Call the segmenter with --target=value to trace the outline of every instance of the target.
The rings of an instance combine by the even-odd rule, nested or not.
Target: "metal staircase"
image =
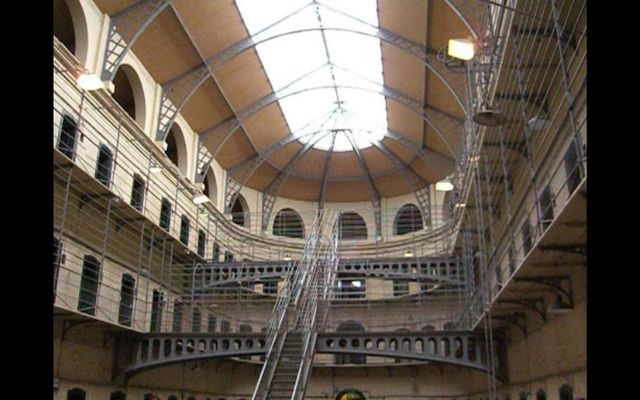
[[[295,268],[290,269],[287,275],[288,289],[277,298],[267,334],[267,356],[251,400],[284,399],[302,399],[306,388],[314,355],[318,330],[324,326],[329,305],[332,300],[338,262],[338,227],[336,214],[326,214],[320,209],[314,223],[303,253]]]

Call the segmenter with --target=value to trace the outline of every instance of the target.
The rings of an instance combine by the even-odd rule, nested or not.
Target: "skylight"
[[[345,151],[352,150],[353,146],[365,148],[382,139],[388,128],[385,97],[380,94],[383,81],[380,42],[378,38],[346,31],[373,32],[378,25],[376,0],[323,0],[312,2],[305,0],[235,0],[250,34],[258,44],[256,49],[273,88],[278,95],[280,106],[292,133],[304,143],[312,143],[314,147],[325,150]],[[283,35],[271,40],[262,41],[279,34]],[[284,34],[296,30],[296,34]]]

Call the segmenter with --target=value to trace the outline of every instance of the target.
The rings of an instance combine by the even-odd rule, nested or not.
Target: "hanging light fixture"
[[[97,75],[85,72],[84,72],[78,77],[77,82],[80,87],[85,90],[96,90],[103,89],[105,86],[103,82]]]
[[[448,48],[447,53],[449,56],[463,60],[470,60],[474,57],[475,53],[475,46],[474,42],[468,39],[450,39],[448,43]]]
[[[504,125],[506,121],[506,119],[502,113],[490,108],[486,108],[476,113],[473,117],[473,120],[476,124],[484,126],[493,127]]]
[[[77,84],[84,90],[91,91],[103,89],[107,89],[111,93],[113,93],[115,89],[113,82],[109,81],[103,81],[96,75],[88,72],[84,72],[79,75],[77,80]]]
[[[443,180],[436,183],[435,189],[438,191],[446,192],[451,191],[455,188],[454,187],[450,180],[448,178]]]
[[[192,198],[193,203],[196,205],[200,205],[205,203],[209,201],[209,199],[206,195],[202,194],[199,194]]]

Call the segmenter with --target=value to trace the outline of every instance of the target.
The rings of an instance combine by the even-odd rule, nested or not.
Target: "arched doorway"
[[[338,400],[366,400],[366,398],[363,393],[356,389],[352,388],[347,388],[349,389],[344,389],[338,393],[335,399]]]
[[[86,393],[83,389],[77,388],[72,388],[74,389],[70,389],[67,393],[67,400],[86,400]]]
[[[366,364],[366,356],[362,354],[335,354],[335,364]],[[364,326],[358,321],[349,320],[340,323],[336,328],[336,332],[365,332]]]
[[[118,69],[113,79],[115,89],[112,95],[114,99],[131,118],[137,122],[141,129],[145,130],[145,120],[146,114],[144,94],[141,81],[135,70],[129,65],[123,64]]]
[[[173,124],[166,138],[166,148],[164,152],[170,160],[179,170],[185,177],[188,171],[187,169],[189,162],[187,154],[186,142],[182,131],[177,124]]]
[[[204,181],[204,187],[203,191],[204,195],[208,197],[213,205],[216,206],[217,204],[217,181],[213,169],[209,168],[206,174]]]
[[[75,54],[76,45],[76,41],[72,16],[68,6],[65,0],[54,0],[53,13],[54,36],[73,54]]]
[[[89,37],[89,32],[87,26],[86,16],[82,6],[79,0],[54,0],[53,8],[54,16],[54,35],[75,57],[81,65],[85,65],[87,60]]]
[[[231,206],[232,221],[236,224],[243,227],[248,228],[250,227],[249,214],[249,210],[248,205],[244,197],[239,193]]]

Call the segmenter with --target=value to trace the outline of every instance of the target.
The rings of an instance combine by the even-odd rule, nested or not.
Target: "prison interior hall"
[[[60,400],[365,400],[586,400],[587,0],[53,0],[53,398]]]

